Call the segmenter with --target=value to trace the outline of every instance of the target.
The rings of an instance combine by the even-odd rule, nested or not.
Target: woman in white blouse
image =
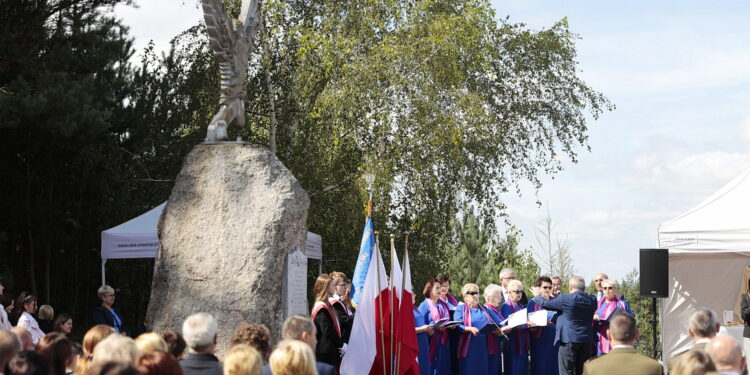
[[[37,311],[37,300],[35,296],[31,295],[25,295],[23,294],[16,303],[17,306],[22,306],[22,312],[19,318],[17,325],[18,326],[26,328],[32,337],[32,342],[35,346],[41,338],[45,336],[44,332],[40,328],[36,320],[32,315]]]

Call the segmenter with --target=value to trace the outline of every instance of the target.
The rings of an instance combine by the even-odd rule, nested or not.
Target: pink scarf
[[[468,332],[464,332],[460,338],[457,355],[458,359],[465,359],[468,353],[469,344],[471,340],[472,334]],[[497,343],[493,336],[494,335],[486,335],[488,347],[488,354],[498,354],[499,350],[497,347]],[[471,310],[469,304],[464,304],[463,311],[463,318],[464,326],[468,327],[472,327],[471,314]],[[479,308],[486,317],[489,325],[492,321],[492,320],[485,310],[481,309],[481,305]]]
[[[444,346],[448,344],[448,337],[447,332],[441,332],[435,331],[430,339],[430,350],[429,354],[430,360],[431,365],[434,357],[435,358],[438,342],[438,337],[440,340],[440,344]],[[427,298],[426,301],[428,305],[430,312],[430,317],[433,322],[436,322],[442,318],[443,318],[438,305],[429,298]],[[438,299],[438,303],[445,303]],[[448,310],[447,305],[445,308],[447,312]]]
[[[492,337],[488,335],[488,351],[490,355],[500,354],[500,348],[497,341]],[[497,314],[501,321],[505,320],[505,319],[497,308],[493,305],[489,303],[485,303],[485,307],[490,309]],[[499,325],[501,322],[494,322]],[[491,320],[490,318],[490,323],[492,323]]]
[[[521,355],[521,344],[522,338],[525,342],[525,349],[528,353],[529,347],[529,334],[527,330],[521,329],[521,327],[517,327],[512,329],[515,336],[514,345],[514,351],[515,355]],[[506,302],[509,306],[512,314],[522,309],[522,305],[516,305],[511,301]]]
[[[596,314],[602,320],[609,319],[613,311],[618,307],[624,311],[625,311],[625,305],[616,295],[612,301],[606,301],[606,297],[601,299],[598,304],[599,305]],[[607,329],[609,325],[609,322],[600,321],[597,325],[597,330],[599,334],[599,340],[597,344],[600,354],[608,353],[611,349],[611,344],[607,336]]]

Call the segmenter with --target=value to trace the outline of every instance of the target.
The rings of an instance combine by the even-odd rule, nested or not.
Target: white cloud
[[[750,153],[750,115],[742,120],[737,126],[736,129],[740,139],[741,140],[746,151]]]

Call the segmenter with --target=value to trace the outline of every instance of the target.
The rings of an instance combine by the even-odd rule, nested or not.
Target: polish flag
[[[419,375],[420,371],[417,359],[419,351],[419,347],[416,335],[414,318],[413,313],[413,290],[411,281],[410,264],[408,256],[408,250],[405,250],[404,260],[403,281],[403,285],[401,291],[399,318],[396,325],[396,350],[395,354],[397,359],[397,375]],[[401,284],[401,279],[397,282]]]
[[[373,258],[370,262],[360,300],[355,316],[348,346],[340,367],[341,375],[357,375],[369,373],[376,374],[384,374],[383,359],[383,349],[386,344],[379,339],[385,334],[382,319],[383,315],[387,316],[389,296],[387,276],[379,250],[377,245],[373,253]],[[390,361],[387,361],[385,369],[390,369]],[[378,356],[378,364],[374,363]]]

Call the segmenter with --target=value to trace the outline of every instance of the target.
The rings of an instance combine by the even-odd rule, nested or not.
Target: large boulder
[[[237,323],[243,321],[266,324],[277,338],[284,318],[282,302],[282,276],[286,255],[298,247],[304,250],[309,198],[292,174],[267,148],[238,143],[197,145],[187,157],[159,222],[160,249],[156,261],[147,320],[153,331],[160,332],[169,329],[180,331],[183,320],[195,312],[208,312],[218,320],[218,354],[225,352]]]

